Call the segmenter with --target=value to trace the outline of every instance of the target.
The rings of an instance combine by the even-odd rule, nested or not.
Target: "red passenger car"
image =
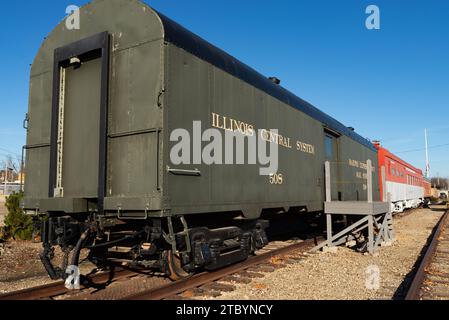
[[[390,195],[393,206],[393,212],[402,212],[406,209],[415,208],[419,206],[424,202],[427,183],[423,176],[422,170],[416,168],[393,154],[383,147],[377,141],[374,144],[378,150],[379,173],[383,172],[381,167],[385,167],[385,184],[386,190],[383,190],[382,175],[379,174],[381,194],[381,199],[385,199],[384,195]]]
[[[426,200],[430,200],[430,199],[432,196],[432,189],[431,182],[429,180],[425,179],[423,179],[424,197]]]

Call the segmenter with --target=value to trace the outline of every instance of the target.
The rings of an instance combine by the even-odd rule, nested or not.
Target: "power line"
[[[10,156],[12,155],[8,154],[2,153],[0,151],[0,157],[5,158],[5,159],[9,157]]]
[[[400,152],[395,152],[398,154],[410,153],[415,152],[423,151],[427,150],[424,148],[420,148],[422,149],[417,149],[404,151]],[[445,144],[439,145],[429,147],[429,149],[433,149],[449,146],[449,143]]]
[[[14,152],[0,147],[0,151],[1,150],[5,152],[7,152],[14,155],[19,156],[21,155],[19,154]]]
[[[5,158],[10,157],[13,155],[9,154],[0,152],[0,157],[4,157]],[[17,157],[20,157],[18,156],[20,155],[16,154]],[[14,157],[13,158],[14,160]]]

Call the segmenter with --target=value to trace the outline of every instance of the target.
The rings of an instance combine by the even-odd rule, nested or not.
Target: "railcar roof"
[[[378,150],[383,152],[385,156],[389,158],[394,161],[395,161],[401,164],[405,167],[410,169],[414,171],[418,174],[422,175],[423,174],[422,170],[414,166],[402,159],[398,156],[394,154],[387,149],[379,145]]]
[[[179,47],[222,70],[261,90],[279,100],[301,111],[324,124],[329,128],[351,138],[359,143],[376,152],[377,150],[372,143],[347,127],[338,121],[279,85],[275,84],[269,79],[242,62],[198,36],[188,30],[161,13],[157,12],[163,24],[165,31],[165,40]]]

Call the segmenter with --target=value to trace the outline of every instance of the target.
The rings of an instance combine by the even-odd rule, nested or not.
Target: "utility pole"
[[[425,129],[425,140],[426,158],[426,178],[429,179],[430,177],[430,164],[429,160],[428,145],[428,138],[427,129]]]
[[[8,167],[7,163],[5,160],[5,164],[4,179],[4,196],[6,196],[7,188],[7,181]]]

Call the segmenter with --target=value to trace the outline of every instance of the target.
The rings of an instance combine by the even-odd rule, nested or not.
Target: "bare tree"
[[[432,179],[431,177],[431,182],[432,186],[438,189],[443,190],[448,190],[449,188],[449,184],[447,179],[439,177],[433,177]]]
[[[20,160],[16,159],[12,156],[11,155],[7,155],[2,162],[0,170],[3,172],[2,177],[4,183],[5,179],[10,182],[16,180],[20,171]]]

